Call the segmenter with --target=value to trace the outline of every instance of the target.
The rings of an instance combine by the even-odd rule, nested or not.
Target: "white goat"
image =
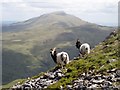
[[[90,52],[90,45],[88,43],[84,43],[82,44],[79,39],[78,39],[76,43],[76,47],[79,49],[80,55],[84,56],[85,54],[89,54]]]
[[[52,59],[53,59],[55,63],[62,65],[61,66],[65,65],[69,63],[69,57],[68,53],[64,52],[60,52],[58,53],[56,52],[56,48],[50,49],[52,51],[50,51]]]

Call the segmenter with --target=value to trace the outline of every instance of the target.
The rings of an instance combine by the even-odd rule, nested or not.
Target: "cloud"
[[[70,14],[72,14],[78,17],[86,20],[92,22],[105,22],[106,18],[108,20],[107,22],[117,22],[117,18],[118,10],[117,11],[118,6],[118,4],[117,6],[119,0],[86,0],[4,0],[2,3],[3,18],[3,20],[23,20],[34,17],[39,16],[43,14],[52,12],[57,11],[64,11]],[[113,21],[113,17],[115,17],[114,19]]]

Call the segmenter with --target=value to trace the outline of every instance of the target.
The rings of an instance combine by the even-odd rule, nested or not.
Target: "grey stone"
[[[93,71],[89,71],[88,73],[84,73],[80,75],[82,76],[79,76],[79,78],[71,82],[73,83],[70,85],[66,85],[67,90],[87,90],[91,89],[89,90],[94,90],[94,88],[100,88],[104,90],[119,90],[120,88],[119,89],[118,85],[114,86],[113,83],[118,82],[120,82],[120,70],[114,69],[110,70],[108,70],[106,75],[100,74],[96,74],[98,75],[92,74],[95,72]],[[45,73],[44,75],[39,77],[39,78],[29,80],[31,79],[28,79],[24,84],[20,85],[20,83],[18,83],[11,88],[14,88],[22,89],[24,90],[24,89],[28,90],[32,88],[34,89],[41,90],[46,88],[50,85],[57,82],[61,77],[65,76],[62,72],[62,70],[60,69],[56,69],[56,70]],[[60,86],[60,89],[63,90],[64,90],[63,86]],[[67,72],[70,70],[65,71]]]
[[[92,83],[97,84],[102,84],[104,80],[105,79],[100,79],[102,80],[91,80]]]
[[[58,78],[59,77],[62,77],[62,74],[61,73],[57,73]]]
[[[64,90],[63,86],[60,86],[60,90]]]
[[[103,84],[102,88],[103,87],[107,87],[112,86],[112,83],[109,81],[104,81]]]
[[[91,80],[92,78],[90,75],[89,76],[85,76],[84,79],[85,80]]]
[[[65,87],[69,90],[72,90],[72,85],[68,85]]]
[[[78,89],[79,85],[74,85],[73,89],[74,87],[74,89]]]
[[[120,70],[116,70],[116,76],[119,77],[120,77]]]
[[[79,83],[79,80],[75,80],[74,83]]]
[[[114,59],[109,59],[110,64],[112,62],[116,62],[118,60]]]
[[[114,81],[119,82],[120,82],[120,78],[115,78],[116,80]]]
[[[94,88],[100,87],[98,85],[98,84],[93,84],[87,88],[91,88],[89,89]]]
[[[54,79],[56,77],[53,75],[49,75],[50,80],[51,79]]]

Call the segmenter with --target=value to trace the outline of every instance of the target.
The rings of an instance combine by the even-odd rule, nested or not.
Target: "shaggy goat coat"
[[[80,53],[83,55],[91,53],[90,52],[90,45],[87,43],[85,43],[81,45],[79,51],[80,49]]]
[[[62,65],[65,65],[69,63],[69,57],[68,53],[64,52],[62,52],[56,53],[56,50],[54,49],[52,49],[51,54],[51,56],[55,63]]]
[[[67,53],[65,52],[59,52],[61,53],[57,53],[57,63],[63,65],[70,63],[69,62],[69,57]]]

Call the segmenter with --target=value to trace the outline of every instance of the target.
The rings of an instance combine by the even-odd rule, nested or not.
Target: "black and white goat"
[[[90,45],[88,43],[84,43],[82,44],[79,39],[77,39],[76,46],[77,49],[78,47],[80,54],[80,56],[84,57],[85,54],[89,54],[90,52]]]
[[[56,48],[52,48],[54,49],[50,49],[51,56],[55,63],[59,65],[63,66],[69,63],[69,57],[68,53],[64,52],[60,52],[58,53],[56,52]]]

